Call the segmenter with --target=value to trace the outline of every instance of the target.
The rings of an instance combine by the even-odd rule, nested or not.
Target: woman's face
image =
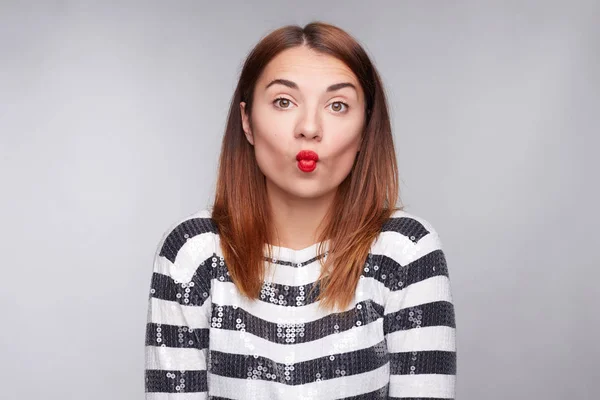
[[[267,190],[299,198],[315,198],[331,194],[349,174],[360,146],[365,120],[364,94],[354,73],[341,61],[331,56],[318,53],[304,46],[298,46],[284,51],[274,58],[265,68],[257,83],[254,93],[251,127],[245,109],[245,102],[240,103],[244,131],[247,139],[254,147],[257,162],[267,181]],[[297,160],[297,154],[303,150],[309,150],[317,153],[318,161]],[[304,157],[311,158],[305,152]]]

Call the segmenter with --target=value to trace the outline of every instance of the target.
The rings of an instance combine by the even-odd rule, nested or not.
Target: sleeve
[[[455,399],[456,361],[455,316],[447,264],[438,235],[429,227],[421,237],[409,236],[401,236],[400,245],[394,244],[387,270],[389,274],[386,285],[389,289],[384,307],[384,332],[390,359],[390,372],[389,399],[412,399],[416,398],[439,399]]]
[[[198,232],[185,232],[190,223],[179,225],[163,236],[155,252],[148,306],[145,340],[145,400],[208,399],[207,369],[211,302],[210,279],[204,260],[211,257],[210,252],[204,244],[207,235],[197,235]]]

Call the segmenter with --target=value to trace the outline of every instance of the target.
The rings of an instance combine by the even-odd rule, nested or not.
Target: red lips
[[[302,150],[296,155],[296,159],[298,162],[298,168],[304,172],[309,172],[313,171],[316,167],[317,162],[319,158],[317,153],[311,150]]]
[[[296,157],[297,161],[303,160],[309,160],[318,161],[318,156],[316,152],[309,150],[301,150],[297,155]]]

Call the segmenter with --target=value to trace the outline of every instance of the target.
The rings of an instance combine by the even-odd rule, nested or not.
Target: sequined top
[[[273,259],[265,258],[266,275],[259,300],[251,301],[242,296],[232,282],[220,248],[218,231],[206,208],[173,224],[163,235],[155,254],[149,299],[145,345],[145,388],[147,400],[254,399],[408,399],[421,398],[454,399],[456,377],[455,317],[448,271],[439,236],[426,220],[397,210],[383,226],[366,259],[353,301],[347,309],[328,312],[318,309],[315,301],[318,291],[308,294],[320,271],[319,257],[327,257],[327,252],[318,255],[318,243],[300,250],[273,246]]]

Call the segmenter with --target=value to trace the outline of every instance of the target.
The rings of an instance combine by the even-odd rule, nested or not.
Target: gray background
[[[2,193],[0,200],[2,275],[0,282],[0,390],[2,399],[142,399],[146,307],[154,252],[161,235],[173,221],[209,204],[214,190],[217,159],[229,101],[244,57],[264,33],[288,23],[305,24],[316,19],[340,25],[361,41],[381,72],[389,97],[402,182],[402,196],[409,212],[429,220],[440,233],[449,264],[457,317],[458,399],[598,399],[593,380],[599,378],[599,213],[598,164],[600,97],[600,2],[466,2],[384,2],[344,1],[262,2],[254,5],[226,2],[92,2],[86,1],[2,2],[0,8],[0,173]]]

